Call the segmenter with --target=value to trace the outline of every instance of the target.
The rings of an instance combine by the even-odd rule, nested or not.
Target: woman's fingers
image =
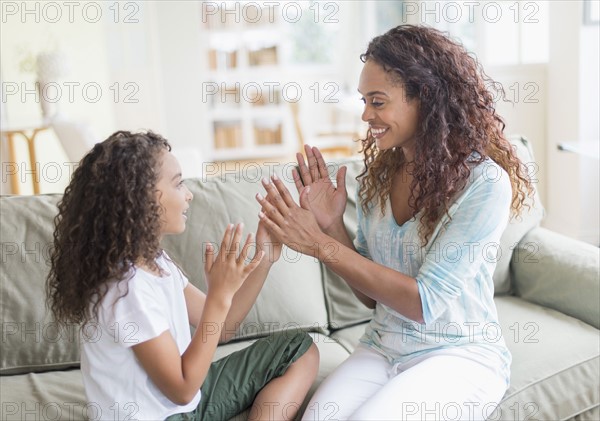
[[[302,154],[301,153],[297,153],[297,159],[303,184],[306,186],[312,184],[313,180],[311,176],[310,172]]]
[[[302,179],[298,171],[294,168],[292,170],[292,174],[293,180],[297,189],[298,193],[302,193],[301,192],[304,187],[304,183],[303,185]]]
[[[310,172],[312,182],[316,181],[320,178],[318,165],[317,160],[315,156],[311,147],[307,145],[305,145],[305,151],[307,156],[309,172]]]
[[[256,199],[262,207],[262,209],[259,215],[262,214],[268,216],[269,219],[273,221],[277,224],[282,224],[283,218],[279,210],[264,197],[259,193],[256,194]]]
[[[314,155],[317,162],[317,166],[320,176],[320,178],[324,179],[326,182],[330,182],[329,175],[326,164],[321,152],[320,151],[317,147],[313,147],[312,150]]]
[[[209,273],[211,271],[214,261],[214,249],[211,243],[207,243],[206,245],[205,254],[205,266],[204,264],[205,273]]]
[[[270,178],[272,178],[273,184],[279,193],[287,207],[290,208],[294,207],[296,204],[293,199],[289,191],[280,178],[275,174]]]
[[[269,216],[265,213],[261,211],[258,216],[259,216],[260,221],[264,224],[266,228],[274,237],[276,241],[280,241],[283,232],[279,226],[279,225],[269,218]]]
[[[279,212],[283,215],[287,214],[289,209],[288,202],[284,199],[276,186],[267,179],[263,177],[262,183],[267,193],[268,201],[271,204],[276,207]],[[289,200],[293,206],[294,203],[290,196]],[[267,207],[266,209],[268,211],[270,210]],[[270,216],[269,212],[266,213]]]

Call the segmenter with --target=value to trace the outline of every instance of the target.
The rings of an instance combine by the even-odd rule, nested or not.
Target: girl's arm
[[[170,331],[165,331],[157,337],[133,346],[134,353],[154,383],[170,400],[179,405],[185,405],[193,399],[204,382],[216,350],[227,315],[231,307],[234,296],[248,276],[259,264],[264,254],[259,252],[248,265],[244,264],[252,241],[250,235],[238,256],[242,231],[240,226],[234,231],[231,224],[226,230],[218,256],[214,255],[213,247],[209,244],[206,249],[205,268],[208,290],[196,330],[188,347],[181,355],[174,339]],[[194,295],[193,289],[186,288],[186,303],[189,295]],[[191,312],[197,316],[197,309]]]
[[[262,224],[259,224],[256,241],[256,255],[260,254],[261,250],[265,252],[265,256],[257,267],[249,274],[247,279],[236,293],[233,298],[232,304],[226,318],[224,327],[221,331],[220,342],[226,342],[234,337],[241,323],[247,315],[254,303],[263,286],[269,271],[273,263],[279,259],[281,252],[282,244],[274,242]],[[184,290],[188,312],[189,321],[192,326],[197,327],[199,324],[205,302],[206,296],[203,292],[193,285],[189,283]]]

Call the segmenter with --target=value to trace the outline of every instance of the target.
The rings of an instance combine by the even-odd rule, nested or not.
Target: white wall
[[[572,153],[557,150],[557,145],[563,142],[581,142],[587,139],[598,141],[598,27],[584,27],[582,22],[583,10],[582,2],[550,2],[551,31],[550,36],[550,61],[548,67],[548,145],[547,149],[548,171],[548,185],[547,216],[544,226],[569,236],[581,239],[597,245],[599,241],[598,234],[598,160]]]
[[[124,9],[126,3],[120,3],[120,14],[117,20],[113,10],[108,9],[113,3],[103,3],[103,19],[93,24],[77,9],[72,23],[65,14],[58,23],[50,23],[41,9],[37,23],[35,14],[3,16],[0,44],[2,57],[0,70],[3,82],[15,83],[33,89],[34,75],[20,70],[21,51],[37,52],[61,47],[71,59],[71,71],[65,80],[82,84],[93,82],[102,87],[103,95],[97,103],[86,100],[78,90],[73,101],[62,97],[60,109],[74,119],[88,123],[102,139],[117,129],[152,129],[166,135],[183,161],[185,175],[193,175],[195,163],[209,154],[209,128],[202,114],[208,111],[202,100],[202,83],[208,67],[205,58],[207,37],[201,26],[200,3],[194,1],[140,2],[137,10]],[[598,161],[557,150],[557,145],[564,141],[598,140],[599,91],[598,26],[582,26],[582,2],[551,1],[550,6],[550,60],[547,66],[525,66],[517,73],[497,68],[486,68],[491,76],[510,86],[516,81],[539,83],[538,104],[518,103],[514,108],[499,104],[499,112],[507,118],[507,133],[520,132],[530,136],[540,168],[538,187],[547,211],[545,226],[570,236],[598,244]],[[345,41],[335,60],[342,70],[340,74],[322,75],[323,80],[338,76],[351,93],[355,92],[360,66],[358,55],[365,50],[368,27],[360,24],[363,15],[372,9],[356,2],[344,5],[339,16],[345,24],[342,35]],[[1,107],[3,128],[39,120],[40,108],[33,95],[11,95]],[[55,136],[47,132],[40,137],[38,157],[42,165],[54,162],[64,164],[68,161]],[[305,115],[308,128],[315,128],[322,109],[311,104],[312,113]],[[62,191],[68,180],[42,184],[42,192]],[[27,152],[22,141],[18,146],[19,160],[27,163]],[[9,193],[7,176],[3,174],[0,192]],[[4,141],[0,153],[3,162],[8,161]],[[125,22],[125,17],[133,10],[135,22]],[[135,102],[125,101],[127,94]],[[305,74],[304,79],[318,76]],[[110,89],[119,83],[118,91]]]

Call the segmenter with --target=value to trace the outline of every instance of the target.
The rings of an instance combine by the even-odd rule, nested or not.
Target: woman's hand
[[[207,244],[205,255],[205,272],[208,289],[207,297],[215,296],[220,297],[230,302],[235,294],[248,276],[258,266],[264,255],[264,251],[257,251],[253,259],[247,265],[245,262],[250,248],[253,243],[252,238],[252,234],[249,234],[240,252],[240,241],[243,229],[243,224],[239,224],[234,228],[233,224],[229,224],[225,231],[218,254],[215,257],[215,252],[211,243]]]
[[[306,196],[310,193],[311,187],[309,186],[302,191],[300,198],[301,203],[305,202],[307,209],[299,206],[294,202],[288,190],[279,178],[272,176],[273,184],[263,178],[263,184],[267,192],[266,198],[259,193],[255,197],[262,207],[259,217],[261,222],[276,241],[281,242],[296,251],[319,258],[319,249],[325,244],[322,244],[324,238],[328,238],[320,229],[316,219],[312,212]]]
[[[344,165],[339,169],[336,177],[337,185],[337,189],[333,184],[329,178],[326,164],[321,153],[318,148],[305,145],[305,150],[308,162],[308,167],[301,153],[296,155],[300,170],[300,174],[293,168],[292,173],[296,187],[301,198],[300,204],[304,209],[308,209],[306,200],[316,218],[319,227],[326,232],[335,222],[342,222],[347,200],[347,193],[345,183],[345,178],[347,169]],[[302,197],[307,187],[310,187],[310,194],[305,195],[306,201],[303,202]]]

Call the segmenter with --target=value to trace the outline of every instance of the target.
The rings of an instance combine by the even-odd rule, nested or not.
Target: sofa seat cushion
[[[511,369],[511,384],[495,414],[489,416],[492,420],[527,419],[568,419],[600,404],[600,330],[576,319],[553,310],[533,304],[516,297],[497,297],[496,301],[501,326],[505,340],[513,358]]]
[[[565,420],[581,414],[587,420],[585,413],[600,406],[600,331],[585,323],[556,311],[530,303],[520,298],[505,296],[495,298],[499,316],[501,329],[508,347],[513,357],[511,368],[511,384],[501,403],[494,413],[490,414],[489,420],[514,420],[518,419]],[[359,339],[365,330],[366,322],[358,325],[336,331],[330,335],[351,352],[358,345]]]
[[[360,324],[344,328],[336,331],[331,334],[331,337],[337,341],[345,348],[350,352],[351,352],[358,346],[360,337],[364,334],[368,322],[360,323]]]
[[[80,369],[56,371],[41,373],[33,373],[0,377],[0,385],[2,405],[1,419],[6,421],[37,420],[78,420],[100,418],[99,408],[92,403],[87,404]],[[109,414],[101,414],[106,418],[111,418]]]
[[[2,411],[0,415],[0,419],[8,421],[37,420],[57,420],[112,419],[114,414],[99,414],[99,408],[91,402],[87,404],[80,369],[26,374],[0,377],[1,403]],[[348,351],[334,340],[324,335],[316,333],[310,333],[320,352],[320,366],[317,378],[311,389],[302,409],[303,410],[319,384],[328,375],[349,356]],[[215,354],[214,361],[248,346],[255,340],[243,340],[219,346]],[[125,405],[126,410],[130,410],[129,414],[135,419],[136,406],[134,402],[119,402],[118,405]],[[233,419],[246,419],[248,413],[236,415]]]

